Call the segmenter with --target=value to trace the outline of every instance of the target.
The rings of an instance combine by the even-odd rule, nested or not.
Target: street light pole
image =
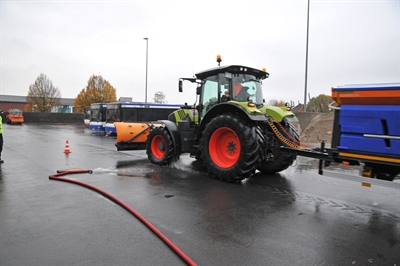
[[[307,87],[308,71],[308,50],[309,32],[309,14],[310,4],[310,0],[308,0],[307,18],[307,28],[306,45],[306,56],[305,73],[305,81],[304,98],[304,106],[303,111],[306,112],[307,91]]]
[[[147,104],[147,84],[148,68],[148,39],[147,37],[143,39],[146,40],[146,74],[145,89],[145,104]]]

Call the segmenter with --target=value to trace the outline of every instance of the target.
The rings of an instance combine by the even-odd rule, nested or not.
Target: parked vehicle
[[[84,125],[89,127],[91,118],[91,111],[90,106],[86,106],[84,109]]]
[[[18,109],[9,109],[7,114],[6,117],[6,123],[9,124],[17,124],[22,125],[20,124],[24,123],[24,115],[22,110]]]
[[[107,107],[107,103],[92,103],[90,107],[90,112],[91,116],[89,124],[89,129],[93,131],[95,133],[99,133],[104,134],[105,132],[106,115]]]

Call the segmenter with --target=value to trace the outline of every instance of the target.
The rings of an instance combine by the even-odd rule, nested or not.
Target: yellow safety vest
[[[2,123],[2,117],[0,114],[0,134],[4,133],[3,132]]]

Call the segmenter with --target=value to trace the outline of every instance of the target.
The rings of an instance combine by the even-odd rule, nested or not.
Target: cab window
[[[202,104],[203,102],[202,116],[204,116],[207,111],[214,105],[218,102],[218,76],[213,76],[206,79],[205,80],[203,85]]]

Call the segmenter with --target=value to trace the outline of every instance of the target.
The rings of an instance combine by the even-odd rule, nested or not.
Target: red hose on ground
[[[63,170],[57,171],[57,174],[50,175],[49,178],[51,180],[55,180],[67,182],[77,184],[82,186],[93,190],[99,193],[113,201],[121,206],[127,210],[131,213],[136,217],[150,229],[185,261],[189,265],[198,265],[191,259],[179,248],[153,225],[141,215],[133,209],[128,205],[117,198],[106,192],[86,183],[80,182],[80,181],[63,178],[58,177],[69,174],[86,173],[92,173],[92,171],[90,170],[72,169],[74,170]]]

